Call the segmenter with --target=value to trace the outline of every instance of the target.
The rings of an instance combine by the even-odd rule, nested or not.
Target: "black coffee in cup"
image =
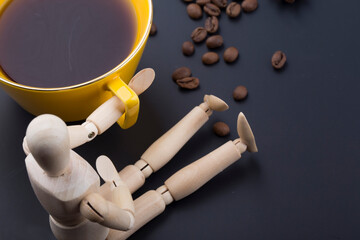
[[[131,7],[130,0],[13,0],[0,15],[0,65],[2,72],[14,81],[28,86],[49,88],[69,86],[88,81],[108,72],[123,61],[130,54],[135,42],[137,29],[135,10]]]

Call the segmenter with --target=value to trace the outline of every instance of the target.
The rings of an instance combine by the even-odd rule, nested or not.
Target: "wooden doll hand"
[[[132,228],[134,224],[135,220],[134,215],[131,211],[122,208],[113,202],[107,200],[97,193],[92,193],[85,197],[82,201],[80,205],[80,211],[83,216],[92,222],[96,222],[106,227],[119,230],[126,231]],[[121,195],[121,189],[114,188],[112,192],[114,196],[115,195]]]

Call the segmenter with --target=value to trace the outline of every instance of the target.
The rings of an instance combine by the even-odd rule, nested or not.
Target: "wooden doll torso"
[[[92,192],[97,192],[100,185],[100,179],[96,171],[91,166],[91,165],[75,152],[71,150],[70,157],[70,161],[67,172],[57,177],[49,177],[39,165],[31,154],[28,155],[25,160],[27,170],[31,184],[37,197],[42,205],[53,218],[60,223],[65,225],[72,226],[78,224],[84,220],[80,213],[79,207],[82,200],[85,196]]]

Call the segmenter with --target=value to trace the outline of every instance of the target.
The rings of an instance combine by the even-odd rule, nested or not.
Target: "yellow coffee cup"
[[[56,115],[60,117],[65,121],[76,121],[85,119],[93,111],[104,102],[115,95],[125,104],[125,110],[124,117],[118,122],[122,128],[127,128],[133,125],[136,121],[139,109],[139,99],[135,92],[126,85],[134,74],[140,60],[147,41],[151,26],[153,13],[152,4],[152,0],[129,0],[133,7],[136,15],[137,27],[137,34],[134,46],[130,54],[118,65],[110,71],[94,79],[76,85],[56,88],[41,88],[23,85],[15,82],[8,78],[4,72],[0,71],[0,86],[24,109],[32,114],[37,115],[48,113]],[[15,0],[0,0],[0,14],[3,12],[8,4]]]

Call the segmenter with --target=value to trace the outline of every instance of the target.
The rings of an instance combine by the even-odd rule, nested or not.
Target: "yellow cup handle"
[[[107,84],[107,86],[111,92],[119,98],[123,103],[125,108],[125,112],[124,113],[117,122],[120,126],[121,128],[126,129],[132,126],[136,123],[138,117],[139,109],[139,99],[136,93],[119,77],[117,77],[117,78]]]

